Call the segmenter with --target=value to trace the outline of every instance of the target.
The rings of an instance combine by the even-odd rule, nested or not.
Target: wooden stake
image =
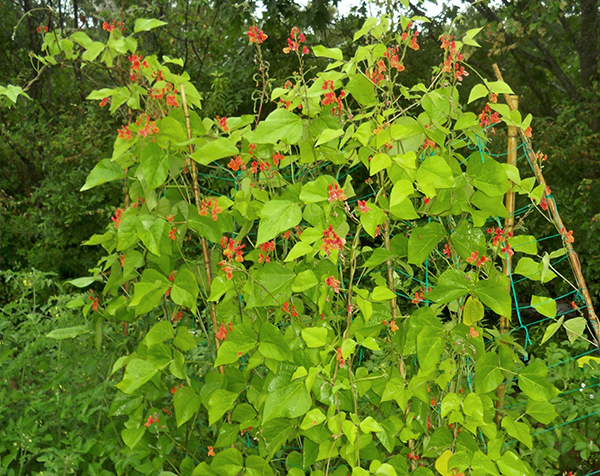
[[[600,322],[596,313],[584,278],[582,272],[580,262],[578,256],[573,247],[567,240],[564,225],[554,201],[551,196],[547,201],[552,217],[557,228],[562,235],[563,241],[567,251],[570,264],[578,285],[579,291],[582,295],[588,311],[588,317],[595,335],[596,344],[600,350]],[[545,199],[548,195],[548,188],[538,162],[538,159],[532,148],[530,139],[525,136],[523,131],[519,129],[521,139],[524,144],[526,153],[533,167],[536,178],[539,184],[543,185],[544,189],[543,195]],[[504,94],[506,101],[511,110],[515,110],[516,106],[513,102],[509,94]],[[492,65],[498,80],[503,81],[502,75],[496,63]]]
[[[506,193],[505,202],[508,216],[505,220],[504,232],[508,235],[513,232],[514,228],[515,196],[513,189],[514,184],[510,181],[510,190]],[[507,165],[516,166],[518,141],[518,128],[515,126],[508,126],[507,154]],[[506,385],[501,385],[497,388],[496,419],[497,424],[500,425],[503,414],[501,410],[504,406],[505,394]],[[512,256],[507,253],[503,258],[503,272],[510,280],[510,275],[512,268]],[[509,331],[510,325],[511,315],[500,316],[500,333],[505,334]],[[516,109],[518,106],[518,96],[512,94],[511,99]],[[510,283],[508,287],[509,295],[511,292]]]
[[[207,294],[210,295],[212,282],[212,276],[210,255],[205,238],[201,236],[201,243],[205,265],[205,269],[207,280]],[[201,203],[198,184],[196,164],[194,160],[190,158],[190,167],[192,174],[192,182],[195,201],[196,206],[199,212],[201,209]],[[192,138],[191,133],[191,126],[185,93],[184,85],[180,84],[180,89],[186,124],[188,140]],[[211,302],[209,305],[211,320],[213,327],[213,333],[216,333],[218,328],[215,302]],[[190,155],[194,153],[194,148],[191,143],[188,147]],[[215,347],[217,351],[220,347],[219,340],[215,338]],[[224,368],[221,364],[219,367],[219,373],[224,374]]]

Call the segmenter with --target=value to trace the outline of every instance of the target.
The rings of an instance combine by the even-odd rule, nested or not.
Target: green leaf
[[[490,197],[502,196],[508,191],[510,187],[505,170],[498,162],[485,154],[474,153],[468,158],[467,169],[467,177],[472,181],[473,185]]]
[[[233,403],[238,399],[239,394],[222,389],[217,389],[210,396],[208,403],[209,426],[211,426],[215,423],[228,411],[233,408]]]
[[[287,343],[278,327],[267,322],[262,324],[260,331],[260,341],[259,352],[267,358],[279,361],[293,361],[292,354]]]
[[[179,427],[194,417],[200,408],[201,400],[199,395],[189,386],[185,386],[181,388],[178,388],[173,397],[173,402],[177,423],[177,427]]]
[[[552,318],[556,316],[557,310],[557,306],[555,300],[551,298],[533,295],[532,294],[531,301],[531,307],[544,316]]]
[[[535,360],[518,374],[518,386],[528,397],[535,401],[540,402],[548,401],[558,395],[558,389],[549,383],[546,377],[548,372],[546,365],[540,360]]]
[[[405,180],[398,180],[394,185],[391,192],[390,197],[390,202],[389,207],[391,208],[401,203],[408,197],[414,193],[414,188],[412,182]]]
[[[178,272],[173,283],[170,296],[174,303],[195,311],[196,307],[196,302],[198,295],[198,284],[194,275],[188,268],[181,268]]]
[[[88,45],[82,55],[82,60],[85,61],[93,62],[102,51],[104,50],[105,46],[103,43],[95,41]]]
[[[436,189],[442,188],[450,188],[454,187],[455,183],[451,169],[446,160],[440,156],[428,156],[421,164],[416,173],[416,179],[420,187],[426,195],[431,197],[436,195]]]
[[[129,362],[126,368],[124,376],[122,380],[116,387],[126,394],[131,394],[138,388],[148,381],[157,373],[157,369],[147,361],[137,358],[135,358]]]
[[[261,218],[258,230],[257,245],[264,243],[273,239],[282,233],[298,225],[302,219],[302,211],[299,205],[287,200],[271,200],[264,205],[260,213]]]
[[[571,319],[564,322],[564,326],[567,332],[568,337],[570,342],[573,343],[574,341],[582,336],[586,327],[586,319],[582,317],[576,317],[578,318]]]
[[[468,100],[468,104],[482,97],[483,97],[487,96],[489,92],[487,87],[485,85],[481,84],[476,84],[472,89],[469,96]]]
[[[376,104],[375,86],[371,81],[361,74],[354,74],[346,86],[346,89],[361,106],[370,106]]]
[[[334,59],[339,61],[343,61],[343,56],[342,51],[338,48],[328,48],[321,45],[317,45],[312,48],[312,50],[315,56],[320,57],[324,57]]]
[[[542,272],[544,269],[544,265],[541,261],[539,263],[528,257],[522,257],[517,264],[516,267],[512,273],[521,275],[532,281],[541,281],[545,283],[550,281],[556,277],[556,275],[552,270],[547,270],[542,281]]]
[[[69,283],[78,288],[83,288],[88,286],[93,283],[97,279],[93,276],[88,276],[90,277],[84,277],[78,278],[71,280],[65,282]]]
[[[440,359],[444,346],[444,341],[442,338],[444,331],[437,328],[425,328],[418,334],[416,342],[417,348],[417,356],[422,372],[427,373],[435,369]]]
[[[156,218],[150,215],[145,215],[140,217],[141,227],[137,228],[137,235],[149,252],[157,256],[161,256],[161,248],[160,246],[161,240],[167,226],[167,222],[161,218]]]
[[[488,474],[494,476],[501,476],[496,466],[490,459],[490,458],[479,450],[474,453],[473,458],[471,463],[471,467],[474,472],[471,474],[475,474],[476,470],[478,473],[476,474]]]
[[[327,201],[329,197],[328,188],[330,184],[336,183],[332,176],[322,175],[315,180],[304,184],[300,193],[300,200],[306,204],[313,203],[318,203],[323,201]]]
[[[87,326],[83,325],[64,328],[56,329],[48,333],[46,337],[58,340],[73,338],[86,333],[89,333],[90,331]]]
[[[320,408],[314,408],[305,415],[299,429],[307,430],[322,423],[327,418],[323,413]]]
[[[121,432],[121,436],[126,446],[133,450],[134,448],[143,436],[146,430],[146,426],[141,426],[137,428],[126,428]]]
[[[150,330],[144,339],[144,341],[148,347],[158,343],[161,343],[165,341],[173,338],[174,334],[173,326],[170,322],[163,320],[155,324]]]
[[[554,405],[548,402],[537,402],[531,399],[528,399],[527,404],[526,413],[531,416],[537,421],[545,425],[551,423],[558,415],[555,410]]]
[[[285,262],[290,262],[309,253],[313,250],[313,247],[307,243],[303,242],[297,242],[294,246],[289,252],[284,261]]]
[[[135,20],[134,31],[136,33],[143,31],[148,31],[155,28],[163,26],[168,24],[166,22],[155,19],[147,19],[139,18]]]
[[[398,255],[391,252],[383,248],[376,248],[373,252],[369,258],[362,266],[368,268],[375,267],[381,264],[386,261],[395,259]]]
[[[444,396],[442,401],[441,410],[441,414],[442,418],[443,418],[450,413],[454,411],[459,410],[461,405],[459,397],[456,393],[449,393]]]
[[[312,270],[306,270],[299,273],[294,280],[292,287],[292,292],[299,293],[305,291],[317,285],[318,283],[316,276]]]
[[[211,465],[211,469],[220,476],[235,476],[242,472],[244,462],[243,457],[239,450],[232,448],[228,448],[219,452],[218,452],[212,460]],[[198,476],[205,476],[199,473]]]
[[[370,298],[374,301],[386,301],[395,298],[396,294],[388,288],[384,286],[376,286],[373,291]]]
[[[506,415],[502,420],[502,427],[505,428],[508,434],[519,441],[524,444],[530,449],[532,449],[533,444],[529,426],[525,423],[517,422],[510,416]]]
[[[301,330],[302,337],[306,343],[307,347],[312,348],[316,348],[324,346],[327,342],[327,329],[323,327],[312,327],[306,328]]]
[[[519,252],[532,255],[537,255],[538,252],[537,247],[537,241],[535,237],[530,235],[517,235],[507,240],[510,246],[515,252]]]
[[[215,448],[219,448],[228,447],[234,444],[237,440],[239,432],[239,428],[238,425],[232,424],[223,423],[219,429],[218,436],[217,440],[214,445]]]
[[[446,234],[444,227],[439,222],[431,222],[422,227],[418,227],[412,230],[408,244],[408,263],[413,264],[422,264],[441,240]]]
[[[180,326],[177,330],[177,335],[171,344],[179,349],[184,352],[188,351],[192,349],[196,346],[196,342],[193,337],[193,334],[184,326]]]
[[[462,130],[471,127],[477,126],[479,121],[477,115],[471,112],[467,112],[460,116],[460,117],[455,124],[454,127],[455,130]]]
[[[235,362],[243,355],[247,353],[256,347],[257,343],[254,332],[246,326],[240,325],[235,325],[232,332],[228,333],[226,341],[222,343],[218,351],[218,355],[214,365],[217,367],[221,365],[226,365]]]
[[[367,213],[361,213],[360,216],[361,223],[366,232],[373,238],[378,227],[387,219],[384,213],[379,207],[374,204],[369,204],[371,210]]]
[[[274,476],[274,473],[268,463],[263,457],[255,455],[251,455],[246,458],[245,465],[245,476]],[[269,458],[272,458],[276,450],[273,450],[272,437],[265,445],[269,450]],[[264,434],[264,428],[263,431],[263,437],[265,437]],[[281,430],[281,426],[279,429]]]
[[[84,191],[108,182],[125,178],[125,174],[124,171],[119,164],[108,159],[102,159],[89,174],[84,185],[79,191]]]
[[[281,418],[273,419],[262,426],[262,436],[265,440],[265,447],[269,452],[268,457],[272,458],[275,453],[285,444],[292,433],[294,431],[295,425],[287,419]],[[260,459],[264,461],[263,458]]]
[[[302,136],[303,130],[303,123],[301,118],[293,113],[282,108],[278,108],[273,111],[264,121],[260,122],[254,134],[254,142],[258,144],[275,144],[280,141],[290,144],[296,144]]]
[[[389,169],[392,165],[391,158],[387,154],[383,153],[378,153],[373,156],[370,162],[370,175],[373,175],[384,169]]]
[[[556,322],[551,323],[546,329],[542,340],[542,345],[546,342],[559,330],[563,323],[564,319],[565,316],[561,316],[559,320]]]
[[[504,476],[533,476],[529,471],[525,465],[517,455],[512,451],[508,450],[498,459],[497,464],[500,471]]]
[[[338,138],[344,134],[344,129],[331,129],[327,128],[320,134],[318,139],[316,143],[315,142],[315,147],[326,143]]]
[[[469,292],[469,282],[466,278],[466,274],[462,271],[450,268],[441,274],[435,287],[432,291],[426,293],[425,298],[439,304],[446,304],[458,299]]]
[[[484,308],[480,301],[476,299],[471,296],[470,295],[465,304],[463,315],[463,323],[468,326],[470,326],[481,320],[484,316]]]
[[[149,142],[142,151],[141,156],[141,169],[145,180],[149,190],[154,190],[164,183],[168,176],[169,169],[171,165],[171,157],[154,142]]]
[[[480,395],[494,391],[504,380],[503,374],[498,365],[498,355],[494,352],[487,352],[478,358],[475,370],[475,382],[476,392]]]
[[[485,254],[486,248],[486,241],[485,236],[480,228],[475,228],[465,220],[452,234],[451,237],[452,245],[461,257],[463,259],[468,258],[472,253],[476,251],[481,255]]]
[[[479,280],[475,285],[475,291],[478,298],[495,312],[502,316],[511,316],[511,297],[506,285],[501,282],[490,279],[486,280]]]
[[[384,431],[380,424],[372,417],[368,415],[360,424],[360,428],[363,433],[378,432]]]
[[[227,138],[223,137],[220,137],[215,140],[208,142],[196,150],[191,156],[193,160],[203,165],[208,165],[216,160],[238,154],[239,152],[238,148]]]
[[[263,425],[274,418],[296,418],[305,414],[312,407],[312,400],[303,381],[299,380],[268,394],[265,403],[263,413]]]

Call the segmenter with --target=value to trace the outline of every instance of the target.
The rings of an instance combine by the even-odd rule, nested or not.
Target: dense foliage
[[[274,31],[253,25],[250,15],[227,4],[213,16],[233,27],[215,46],[213,32],[205,38],[208,49],[244,52],[230,58],[231,64],[254,57],[249,83],[258,82],[255,96],[216,73],[203,111],[197,61],[187,60],[194,48],[171,51],[161,35],[174,35],[164,21],[142,18],[123,25],[117,19],[103,23],[101,32],[39,27],[42,53],[33,58],[41,72],[72,68],[74,76],[94,78],[93,92],[77,86],[88,102],[77,117],[64,108],[65,133],[47,129],[58,161],[73,165],[68,174],[50,166],[31,190],[30,204],[57,208],[56,215],[32,215],[32,208],[8,196],[8,203],[27,212],[10,228],[13,240],[30,239],[13,261],[45,264],[40,249],[52,248],[64,274],[85,275],[62,285],[52,273],[5,271],[1,328],[3,373],[1,419],[10,436],[0,439],[2,470],[8,474],[48,473],[198,475],[363,475],[555,474],[596,469],[598,408],[589,389],[597,385],[598,359],[580,356],[593,350],[583,314],[566,316],[552,298],[559,269],[551,260],[562,258],[573,233],[562,228],[540,248],[524,219],[514,231],[501,225],[508,214],[502,199],[512,185],[533,213],[552,195],[525,172],[495,160],[492,151],[501,141],[493,135],[510,125],[529,135],[531,119],[499,103],[500,95],[513,92],[506,83],[478,78],[469,60],[477,57],[479,29],[446,28],[441,38],[423,40],[426,19],[384,16],[362,22],[342,49],[319,46],[315,40],[327,32],[314,21],[313,38],[299,28],[276,27],[283,2],[266,3]],[[551,325],[530,333],[517,309],[516,333],[497,330],[497,318],[513,316],[511,293],[524,288],[536,318],[554,319]],[[21,114],[22,88],[11,86],[0,91],[12,114]],[[59,231],[40,243],[33,233],[40,224]],[[272,80],[275,52],[283,65],[284,80]],[[570,206],[588,206],[584,188]],[[77,229],[72,242],[61,243],[70,226]],[[86,275],[74,250],[91,262]],[[258,114],[233,114],[245,104]],[[503,272],[513,258],[513,274]],[[85,236],[85,248],[75,246]]]

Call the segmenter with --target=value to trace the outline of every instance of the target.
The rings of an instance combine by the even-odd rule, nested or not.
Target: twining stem
[[[386,261],[387,268],[388,288],[394,293],[394,297],[391,300],[391,306],[392,316],[394,320],[398,317],[397,302],[395,292],[395,282],[393,274],[393,260],[390,259]],[[390,252],[390,230],[389,217],[386,216],[386,219],[383,224],[383,233],[385,249]],[[385,179],[383,169],[379,174],[380,184],[382,197],[386,198],[387,196],[384,187]]]
[[[207,294],[210,295],[212,282],[211,262],[210,255],[207,243],[204,237],[201,237],[201,243],[205,266],[207,281]],[[201,207],[201,203],[198,184],[196,164],[194,160],[190,158],[190,167],[192,174],[192,183],[196,207],[200,213]],[[182,83],[180,87],[182,102],[186,123],[188,140],[192,138],[191,133],[191,127],[184,86]],[[210,314],[214,332],[216,333],[218,327],[215,302],[211,302],[209,305]],[[194,148],[192,144],[188,146],[190,155],[194,153]],[[219,340],[215,338],[215,345],[217,352],[220,346]],[[224,375],[224,368],[221,364],[219,367],[219,372]]]

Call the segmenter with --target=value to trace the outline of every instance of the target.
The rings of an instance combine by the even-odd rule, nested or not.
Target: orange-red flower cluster
[[[245,170],[246,170],[246,166],[241,156],[235,156],[235,154],[228,164],[228,167],[234,171]]]
[[[404,65],[400,63],[398,55],[398,47],[390,48],[388,47],[386,52],[384,53],[384,57],[388,58],[390,63],[390,67],[397,69],[398,72],[401,72],[405,70]]]
[[[565,227],[563,226],[561,230],[561,236],[562,234],[567,244],[570,244],[574,242],[575,240],[573,236],[573,231],[571,230],[570,229],[567,233]]]
[[[467,262],[477,266],[478,267],[480,267],[486,262],[490,260],[485,255],[481,255],[481,257],[479,257],[479,253],[478,251],[474,251],[466,260]]]
[[[148,418],[147,422],[143,425],[146,427],[150,427],[149,426],[154,423],[159,423],[159,419],[155,412],[154,416],[150,415]]]
[[[122,128],[118,129],[118,138],[124,139],[128,140],[132,138],[131,131],[130,131],[128,126],[122,126]]]
[[[41,32],[47,33],[48,31],[48,27],[46,26],[39,26],[41,27],[37,27],[36,30],[37,33],[43,33]]]
[[[285,156],[278,151],[272,157],[273,164],[276,166],[279,166],[279,163],[286,158],[285,157]]]
[[[323,240],[322,249],[325,253],[329,254],[331,250],[336,249],[342,251],[346,241],[344,238],[339,237],[333,228],[331,223],[328,228],[323,232]]]
[[[290,36],[287,40],[288,46],[283,48],[283,52],[287,54],[293,51],[299,51],[299,45],[305,42],[305,38],[304,34],[300,32],[299,28],[293,27],[290,32]],[[309,50],[306,46],[302,46],[302,55],[309,54]]]
[[[342,104],[342,98],[344,98],[346,94],[344,91],[340,91],[339,98],[336,94],[334,90],[334,81],[330,80],[325,80],[324,84],[322,88],[325,92],[321,104],[325,106],[332,104],[336,105],[332,110],[332,114],[335,115],[336,108],[339,116],[341,116]]]
[[[225,340],[226,338],[227,333],[232,331],[232,324],[231,321],[228,325],[229,330],[228,331],[224,324],[221,324],[219,330],[216,334],[216,338],[220,341]]]
[[[245,33],[247,34],[249,39],[249,43],[255,43],[260,44],[268,38],[268,35],[264,34],[262,30],[258,31],[258,27],[254,26],[250,26],[248,32]]]
[[[149,135],[156,134],[159,132],[159,128],[155,124],[155,122],[150,120],[146,114],[142,114],[136,121],[136,125],[141,126],[141,128],[138,132],[138,136],[146,137]]]
[[[111,217],[111,219],[115,224],[115,228],[117,228],[121,222],[121,217],[123,210],[124,209],[118,208],[117,209],[115,212],[115,217]]]
[[[232,279],[233,275],[233,269],[229,264],[232,260],[240,263],[244,261],[243,253],[242,249],[246,246],[244,245],[240,245],[236,240],[230,239],[224,236],[221,240],[221,245],[223,249],[223,254],[226,259],[222,260],[219,264],[221,267],[222,271],[224,271],[228,280]]]
[[[270,262],[270,258],[269,254],[275,250],[275,243],[274,241],[270,241],[260,244],[259,247],[261,253],[259,253],[259,263],[265,262],[268,263]]]
[[[487,103],[484,109],[478,116],[480,123],[480,127],[489,126],[490,124],[494,124],[500,122],[499,113],[497,112],[492,112],[491,108]]]
[[[298,314],[294,305],[293,304],[290,310],[290,307],[289,302],[284,302],[282,307],[284,312],[287,313],[291,313],[291,316],[294,317],[298,317]]]
[[[124,31],[124,27],[122,22],[117,22],[113,19],[111,23],[105,22],[103,22],[102,27],[102,29],[110,33],[116,29],[117,27],[121,27],[121,31]]]
[[[94,311],[98,311],[99,302],[99,298],[90,296],[87,297],[92,301],[92,310]]]
[[[220,118],[217,114],[216,119],[216,120],[220,128],[225,132],[229,131],[229,128],[227,124],[227,117]]]
[[[366,214],[367,213],[371,210],[370,207],[367,206],[367,202],[363,200],[358,200],[358,205],[359,211]]]
[[[341,283],[333,276],[327,277],[325,282],[327,286],[331,287],[334,291],[335,293],[339,293],[339,287]]]
[[[340,369],[341,368],[343,368],[345,364],[345,360],[344,360],[341,347],[337,349],[336,354],[336,360],[338,361]]]
[[[347,198],[343,190],[344,189],[339,188],[338,184],[330,184],[328,187],[328,196],[329,194],[328,201],[331,202],[338,201],[342,202],[346,200],[347,200]]]
[[[211,216],[213,221],[217,221],[217,215],[223,211],[219,206],[217,198],[209,198],[207,199],[203,199],[201,205],[201,209],[198,214],[202,216],[207,216],[209,209],[211,210]]]

